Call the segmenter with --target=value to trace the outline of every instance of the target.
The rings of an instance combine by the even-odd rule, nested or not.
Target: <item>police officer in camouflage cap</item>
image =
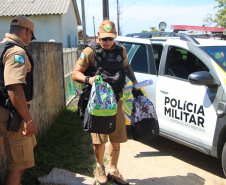
[[[122,107],[122,101],[120,100],[120,96],[123,88],[125,84],[125,75],[131,80],[134,85],[137,83],[133,70],[129,64],[125,47],[118,43],[114,40],[117,36],[115,25],[112,21],[108,20],[104,20],[100,25],[98,34],[98,38],[97,43],[91,43],[82,51],[81,55],[76,64],[74,69],[72,78],[78,82],[87,84],[92,85],[96,77],[94,72],[93,74],[86,71],[96,71],[101,67],[103,68],[103,72],[101,74],[103,80],[108,82],[112,87],[115,93],[117,102],[116,129],[113,133],[107,135],[105,134],[91,133],[94,150],[96,156],[97,164],[96,171],[96,175],[97,181],[101,184],[106,184],[108,180],[112,180],[119,184],[126,185],[130,183],[127,180],[123,178],[118,169],[118,162],[120,151],[120,143],[127,142],[127,137],[125,121],[124,113]],[[110,140],[110,170],[106,176],[104,163],[103,159],[105,151],[105,145],[108,141],[108,137]],[[105,75],[110,73],[113,77],[113,80],[109,80],[108,76]]]

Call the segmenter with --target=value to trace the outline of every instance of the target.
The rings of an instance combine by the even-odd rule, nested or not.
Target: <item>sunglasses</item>
[[[34,40],[36,40],[32,32],[31,31],[32,36],[31,41]]]
[[[101,40],[105,41],[110,40],[108,41],[113,41],[115,39],[111,37],[104,37],[106,38],[101,38]]]
[[[33,40],[36,40],[32,31],[29,29],[32,36],[31,38],[31,42]]]

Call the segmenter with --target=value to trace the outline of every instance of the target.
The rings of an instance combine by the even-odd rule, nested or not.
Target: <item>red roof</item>
[[[225,28],[211,27],[194,26],[182,25],[171,25],[171,28],[175,30],[179,30],[190,31],[202,31],[217,32],[222,32],[220,33],[224,32]]]

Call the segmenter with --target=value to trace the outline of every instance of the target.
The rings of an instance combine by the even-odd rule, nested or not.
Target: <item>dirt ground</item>
[[[220,160],[210,156],[204,154],[200,152],[185,146],[169,140],[160,136],[151,140],[143,142],[138,142],[131,139],[130,134],[129,137],[128,142],[121,144],[121,152],[119,162],[119,168],[124,177],[129,180],[130,184],[143,185],[226,185],[226,180],[223,173]]]
[[[134,141],[131,136],[130,130],[128,130],[128,142],[121,144],[121,149],[118,167],[124,178],[126,178],[130,183],[132,185],[136,184],[137,185],[226,185],[226,179],[224,176],[220,160],[202,153],[190,148],[167,139],[159,136],[153,139],[141,142]],[[109,154],[107,149],[105,155],[106,160],[105,163],[107,170],[108,168]],[[89,183],[95,184],[93,179],[89,179]],[[74,101],[73,101],[70,106],[75,106]],[[108,142],[106,146],[106,150],[109,144]]]

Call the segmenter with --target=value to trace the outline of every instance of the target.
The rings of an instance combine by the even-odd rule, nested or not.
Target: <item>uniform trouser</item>
[[[122,108],[122,104],[123,104],[121,100],[119,100],[117,104],[117,108],[116,123],[116,128],[114,132],[109,134],[105,134],[91,133],[92,139],[93,144],[100,144],[107,143],[109,137],[110,142],[121,143],[126,142],[127,140],[127,134],[126,130],[125,119],[124,112]]]
[[[9,117],[9,110],[4,108],[0,106],[0,132],[3,136],[4,142],[4,147],[7,159],[8,170],[12,171],[15,170],[20,170],[29,168],[34,166],[34,160],[33,149],[36,144],[36,139],[34,135],[30,137],[22,135],[22,131],[24,130],[24,124],[22,123],[20,128],[18,132],[8,131],[6,130]]]

